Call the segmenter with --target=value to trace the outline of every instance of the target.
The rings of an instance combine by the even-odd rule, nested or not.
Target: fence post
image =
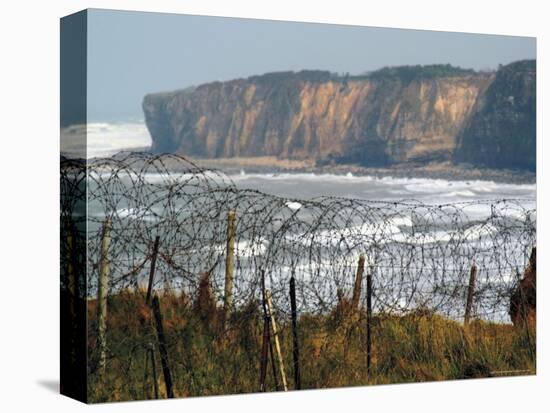
[[[227,221],[227,234],[226,257],[225,285],[224,298],[224,311],[225,321],[227,321],[233,306],[233,288],[234,266],[234,250],[236,226],[236,216],[235,211],[229,211]]]
[[[107,323],[106,325],[107,311],[107,300],[109,280],[109,270],[110,272],[109,257],[110,234],[111,228],[111,220],[107,219],[103,226],[100,250],[100,258],[99,279],[97,296],[98,304],[98,332],[99,354],[99,368],[104,369],[106,365],[106,347],[107,349],[106,337]]]
[[[158,343],[159,341],[159,351],[161,358],[161,364],[163,372],[166,388],[167,394],[167,398],[174,398],[172,379],[169,363],[168,357],[166,340],[163,328],[163,324],[162,317],[158,295],[154,294],[152,302],[153,306],[152,306],[156,324]]]
[[[365,257],[363,253],[359,257],[357,269],[354,286],[352,300],[352,311],[357,311],[361,293],[362,280],[364,271],[364,267]]]
[[[301,387],[301,382],[299,362],[299,345],[298,341],[297,320],[297,316],[295,284],[295,279],[293,274],[290,280],[290,291],[291,311],[292,323],[293,345],[294,380],[295,384],[295,389],[300,391]]]
[[[154,387],[154,391],[155,399],[159,399],[159,392],[157,374],[156,368],[156,364],[154,350],[154,346],[155,345],[151,344],[149,350],[151,360],[152,368],[153,383]]]
[[[147,348],[145,352],[144,374],[143,383],[143,396],[146,400],[150,398],[150,395],[149,390],[147,385],[148,379],[148,371],[149,353],[149,349]]]
[[[370,379],[371,373],[372,349],[372,286],[372,274],[375,269],[371,266],[367,274],[367,374]]]
[[[143,384],[144,388],[144,399],[150,399],[150,394],[148,386],[148,375],[149,359],[151,362],[152,376],[154,392],[154,398],[157,399],[159,398],[158,395],[159,394],[156,370],[156,365],[154,353],[154,347],[153,343],[149,343],[145,349],[145,357],[144,380]]]
[[[477,267],[474,263],[470,270],[470,274],[466,305],[464,319],[464,326],[467,327],[470,320],[473,303],[475,289],[477,272]]]
[[[262,306],[264,317],[263,339],[262,344],[261,354],[260,375],[260,391],[265,393],[266,389],[266,377],[267,373],[268,353],[268,346],[270,346],[270,324],[268,315],[266,299],[265,290],[265,271],[261,269],[261,282],[262,302]]]
[[[277,391],[279,390],[279,384],[277,376],[277,370],[275,356],[273,350],[273,344],[271,340],[271,333],[269,333],[268,337],[268,341],[272,371],[274,384]],[[268,325],[268,332],[270,328],[268,323]]]
[[[264,326],[263,335],[262,352],[261,369],[260,388],[263,393],[266,389],[266,382],[268,359],[268,350],[271,361],[273,377],[276,390],[278,390],[279,386],[277,376],[276,365],[271,338],[270,316],[267,307],[265,284],[265,272],[262,270],[262,304],[264,316]]]
[[[151,258],[151,264],[146,297],[146,305],[150,305],[151,301],[151,297],[154,279],[154,277],[158,252],[160,239],[160,236],[157,235],[154,242],[152,255]]]
[[[277,327],[273,312],[273,308],[271,296],[271,292],[268,290],[265,291],[269,316],[271,323],[277,356],[279,363],[279,368],[281,376],[284,391],[288,390],[285,372],[284,369],[284,364],[282,356]]]
[[[265,393],[266,389],[266,383],[267,367],[268,357],[269,333],[269,321],[266,314],[264,315],[263,339],[261,352],[260,375],[260,391]]]

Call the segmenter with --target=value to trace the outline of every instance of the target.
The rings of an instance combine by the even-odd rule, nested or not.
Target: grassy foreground
[[[459,323],[425,311],[399,316],[374,314],[372,318],[372,368],[370,378],[366,368],[366,316],[363,311],[351,312],[345,300],[328,315],[300,315],[298,322],[302,389],[314,389],[349,386],[459,379],[514,374],[535,374],[535,329],[473,320],[467,330]],[[235,310],[224,329],[222,311],[206,289],[191,297],[167,293],[160,297],[169,360],[176,397],[198,396],[258,392],[259,388],[263,320],[261,308],[256,302]],[[154,321],[149,308],[144,305],[144,292],[124,291],[108,299],[107,338],[107,363],[104,370],[98,367],[97,324],[97,306],[95,301],[88,301],[89,402],[104,402],[153,398],[153,375],[150,358],[146,350],[151,343],[155,344],[156,374],[160,397],[166,397]],[[290,321],[277,319],[280,329],[281,346],[289,389],[294,389]],[[268,363],[267,391],[281,390],[275,383],[271,362]]]

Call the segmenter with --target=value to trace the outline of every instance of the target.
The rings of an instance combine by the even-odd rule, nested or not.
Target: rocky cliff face
[[[503,67],[496,73],[495,79],[478,101],[473,115],[468,121],[459,137],[454,160],[496,168],[514,168],[535,171],[536,163],[536,61],[529,60],[516,62]]]
[[[464,131],[465,125],[476,128],[470,120],[485,107],[479,103],[500,77],[493,74],[465,72],[439,75],[410,71],[383,72],[379,75],[350,78],[336,77],[328,72],[312,71],[274,73],[226,82],[216,82],[202,85],[194,89],[145,96],[143,106],[147,125],[153,139],[153,152],[176,152],[198,157],[216,158],[225,157],[274,156],[293,159],[313,159],[319,162],[354,162],[369,166],[461,158],[455,155],[460,136],[464,155],[472,140]]]

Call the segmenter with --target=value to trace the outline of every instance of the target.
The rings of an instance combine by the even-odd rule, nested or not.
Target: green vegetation
[[[534,329],[515,328],[511,325],[472,321],[466,330],[461,324],[425,310],[401,316],[373,314],[373,363],[371,376],[366,375],[365,312],[349,312],[349,302],[344,299],[330,314],[303,314],[298,320],[302,388],[311,389],[363,385],[457,379],[498,375],[505,371],[518,370],[535,373],[534,350],[529,344],[535,342]],[[170,293],[160,296],[169,357],[176,397],[258,392],[259,385],[263,319],[259,305],[253,301],[237,309],[224,330],[222,312],[207,288],[202,288],[195,298]],[[146,348],[149,343],[156,343],[154,324],[149,308],[145,305],[143,292],[125,291],[109,298],[109,309],[107,342],[109,350],[108,362],[104,373],[95,367],[97,362],[96,334],[97,329],[96,302],[89,301],[89,394],[91,402],[150,398],[152,394],[151,364],[145,369]],[[294,389],[290,322],[278,319],[281,330],[280,337],[289,388]],[[157,378],[161,398],[166,396],[158,351],[156,355]],[[276,391],[270,362],[267,373],[267,391]]]
[[[414,80],[421,79],[433,79],[447,77],[455,77],[471,75],[477,73],[472,69],[466,69],[450,65],[451,64],[433,64],[431,65],[411,65],[392,67],[386,67],[364,75],[361,77],[376,80],[383,80],[385,79],[400,80],[405,83],[409,83]]]
[[[265,83],[269,84],[279,82],[286,82],[292,80],[315,82],[322,83],[332,80],[334,76],[331,72],[319,70],[303,70],[298,72],[288,71],[274,72],[266,73],[262,75],[257,75],[249,77],[247,80],[258,83]]]
[[[344,82],[351,80],[399,80],[405,83],[409,83],[414,80],[419,79],[431,79],[447,77],[454,77],[472,75],[476,73],[473,69],[466,69],[446,64],[434,64],[430,65],[408,65],[392,67],[385,67],[378,70],[357,75],[350,75],[349,73],[341,74],[319,70],[303,70],[298,72],[286,71],[268,73],[249,77],[248,80],[258,83],[264,83],[268,84],[293,80],[306,81],[320,83],[331,81]]]

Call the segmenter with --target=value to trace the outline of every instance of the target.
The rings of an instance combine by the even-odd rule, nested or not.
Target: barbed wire
[[[171,358],[173,387],[197,394],[225,391],[257,391],[256,373],[267,366],[267,353],[261,350],[262,304],[265,318],[265,289],[269,289],[274,304],[269,313],[279,321],[279,336],[289,346],[293,319],[289,283],[294,280],[296,305],[308,351],[325,351],[328,366],[355,366],[349,377],[364,377],[363,364],[345,360],[353,325],[365,329],[365,317],[375,314],[380,324],[396,317],[435,314],[460,322],[464,316],[473,265],[477,274],[470,317],[490,322],[495,340],[505,342],[505,333],[497,329],[497,325],[510,322],[510,302],[536,243],[536,212],[533,199],[500,199],[431,205],[414,200],[391,202],[323,196],[312,199],[288,198],[240,188],[222,171],[201,168],[182,156],[121,153],[111,158],[88,161],[61,159],[61,286],[67,312],[79,311],[71,297],[78,297],[86,303],[87,325],[87,363],[94,400],[110,400],[116,394],[133,399],[150,397],[151,378],[146,375],[155,373],[155,347]],[[162,296],[167,328],[162,340],[145,299],[150,280],[152,292]],[[107,295],[119,298],[109,313],[110,330],[99,314],[100,273],[107,277]],[[228,318],[225,307],[228,267],[232,273],[232,307]],[[360,308],[356,318],[341,314],[355,297]],[[220,349],[240,355],[240,365],[231,365]],[[369,297],[364,277],[357,282],[360,266],[373,282]],[[388,350],[384,363],[380,361],[379,372],[391,367],[393,358]],[[322,374],[323,382],[311,382],[309,386],[330,386],[330,375]],[[533,339],[526,329],[528,348],[534,361]],[[111,372],[109,390],[105,390],[104,371]],[[343,359],[330,349],[341,344]],[[207,369],[220,364],[222,376]],[[274,387],[280,388],[273,366]],[[209,360],[204,369],[193,364]],[[199,374],[209,374],[208,381]]]
[[[507,305],[536,241],[536,210],[525,208],[526,200],[492,200],[430,205],[416,201],[388,202],[332,197],[321,197],[309,200],[285,198],[256,191],[239,189],[223,172],[199,167],[181,156],[123,153],[112,158],[96,160],[87,165],[67,160],[62,161],[62,211],[76,226],[84,220],[88,272],[87,291],[92,297],[97,288],[103,226],[108,219],[111,224],[109,254],[110,274],[109,287],[111,292],[129,288],[142,288],[146,285],[155,238],[159,235],[160,241],[154,287],[195,294],[202,274],[209,273],[213,292],[219,301],[223,300],[227,236],[227,217],[230,210],[236,213],[234,296],[236,305],[242,305],[261,296],[261,274],[263,269],[276,306],[283,314],[288,311],[288,283],[291,276],[295,277],[299,310],[303,312],[328,312],[342,296],[351,296],[359,255],[366,255],[366,264],[374,279],[373,306],[376,311],[401,313],[420,308],[427,309],[455,318],[462,316],[470,269],[474,263],[479,270],[474,311],[478,317],[494,317],[495,312],[501,321],[506,321]],[[79,204],[87,202],[88,216],[74,216]]]

